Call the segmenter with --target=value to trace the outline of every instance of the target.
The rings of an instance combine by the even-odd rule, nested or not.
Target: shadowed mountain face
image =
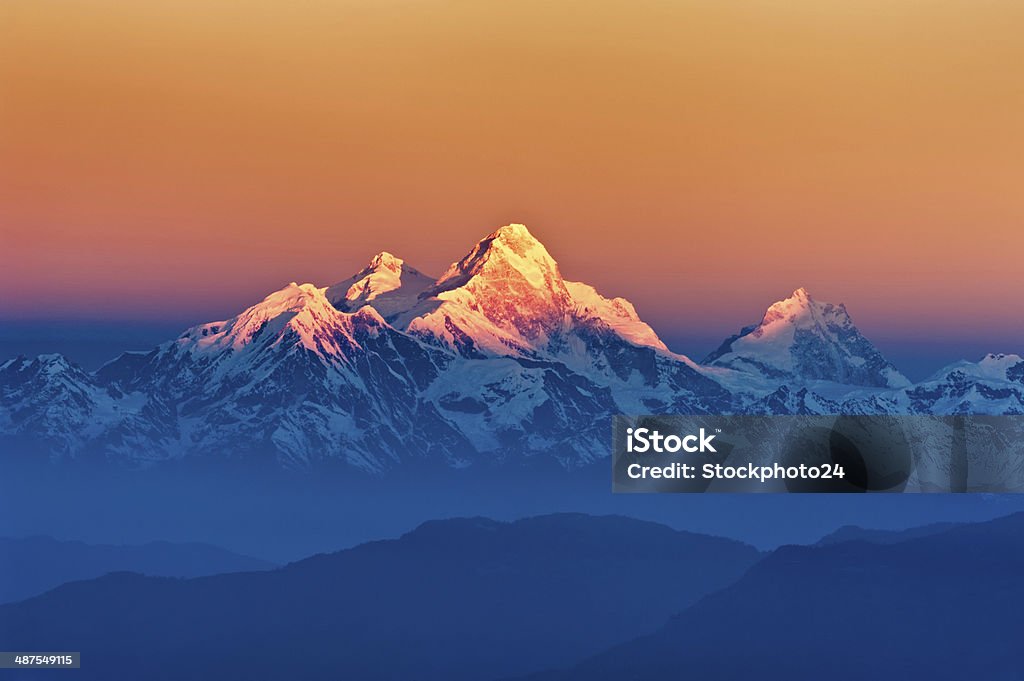
[[[989,522],[953,528],[944,532],[891,544],[852,541],[819,547],[782,547],[756,566],[736,584],[690,607],[653,635],[620,645],[574,668],[530,677],[550,681],[691,678],[707,680],[748,678],[857,680],[862,679],[1021,679],[1019,644],[1024,638],[1024,624],[1019,611],[1024,599],[1024,513]]]
[[[316,556],[275,570],[180,580],[121,573],[67,585],[28,601],[0,607],[0,649],[37,649],[42,641],[51,649],[84,651],[80,679],[393,679],[454,680],[504,677],[572,663],[618,642],[656,629],[674,613],[738,578],[761,554],[735,541],[676,531],[664,526],[614,516],[552,515],[505,523],[479,518],[429,522],[397,540],[373,542],[338,553]]]
[[[275,566],[271,563],[230,552],[208,544],[156,542],[135,546],[93,545],[75,541],[61,541],[48,537],[30,537],[21,539],[0,538],[0,603],[11,602],[31,597],[70,581],[91,579],[113,571],[131,571],[153,576],[192,577],[222,573],[264,570]]]

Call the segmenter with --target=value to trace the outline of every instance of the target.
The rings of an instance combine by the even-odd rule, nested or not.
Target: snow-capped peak
[[[373,257],[368,265],[348,279],[330,286],[326,291],[327,298],[334,306],[343,311],[354,311],[369,304],[387,319],[411,308],[416,302],[421,292],[433,283],[433,279],[407,264],[401,259],[386,251],[382,251]]]
[[[1024,358],[1017,354],[989,353],[977,362],[965,361],[960,361],[945,367],[931,377],[928,381],[945,380],[952,375],[958,373],[976,380],[995,381],[1007,381],[1024,383]]]
[[[772,378],[794,378],[831,381],[856,385],[899,388],[909,385],[909,381],[896,370],[860,332],[853,323],[844,305],[816,301],[805,288],[798,288],[787,298],[772,304],[758,324],[744,328],[736,335],[728,339],[714,352],[705,359],[705,363],[753,372]]]
[[[806,289],[802,287],[797,289],[787,298],[772,304],[766,312],[755,333],[762,334],[781,328],[776,322],[782,321],[791,323],[803,328],[815,328],[824,323],[832,323],[847,326],[853,326],[844,304],[834,305],[830,303],[818,304]]]
[[[988,368],[996,368],[1005,369],[1016,365],[1020,363],[1024,360],[1020,355],[1011,353],[990,353],[981,359],[978,365]]]
[[[532,288],[550,292],[565,293],[557,264],[540,241],[535,238],[523,224],[510,224],[496,230],[477,243],[471,251],[460,260],[452,264],[445,272],[421,297],[434,296],[466,285],[474,278],[490,279],[497,283],[519,279]]]
[[[361,273],[366,274],[377,271],[386,270],[397,273],[400,273],[405,261],[386,251],[382,251],[371,259],[369,264]]]
[[[573,303],[556,263],[545,248],[523,225],[513,224],[498,229],[477,243],[466,256],[451,265],[435,283],[420,294],[420,304],[408,314],[399,318],[398,324],[416,335],[434,338],[466,355],[533,354],[536,349],[545,345],[552,334],[565,327],[572,315]]]
[[[419,304],[410,312],[397,318],[395,325],[418,336],[432,338],[466,356],[516,355],[529,357],[554,356],[564,360],[567,355],[587,354],[585,342],[578,333],[584,326],[591,332],[598,327],[633,345],[650,347],[666,353],[668,349],[653,330],[639,318],[632,304],[621,298],[604,298],[590,285],[563,280],[557,263],[544,246],[523,224],[510,224],[496,230],[477,243],[466,256],[452,264],[438,280],[421,294]]]
[[[85,372],[77,365],[68,360],[64,355],[57,353],[49,353],[30,358],[22,356],[10,359],[0,363],[0,371],[7,371],[17,373],[23,372],[34,375],[46,380],[57,380],[69,377],[84,376]]]
[[[232,319],[200,325],[188,330],[178,341],[180,345],[199,352],[241,351],[261,339],[273,344],[283,341],[286,332],[291,332],[290,342],[318,353],[331,349],[339,332],[349,338],[350,317],[334,308],[325,296],[326,289],[310,284],[299,284],[292,282]]]

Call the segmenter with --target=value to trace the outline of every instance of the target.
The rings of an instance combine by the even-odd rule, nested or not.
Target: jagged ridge
[[[525,227],[513,224],[491,233],[434,281],[385,251],[354,276],[329,288],[291,283],[230,320],[199,325],[148,353],[126,354],[91,375],[58,356],[11,360],[0,365],[0,443],[5,451],[63,459],[90,459],[139,466],[172,459],[271,459],[284,467],[311,468],[339,465],[379,475],[412,463],[457,468],[474,465],[558,465],[572,469],[606,456],[609,420],[615,413],[1024,413],[1024,362],[1016,355],[990,355],[978,363],[960,363],[912,387],[855,328],[844,307],[814,301],[804,289],[770,307],[761,322],[729,340],[701,366],[670,351],[625,299],[604,297],[587,284],[564,281],[553,258]]]

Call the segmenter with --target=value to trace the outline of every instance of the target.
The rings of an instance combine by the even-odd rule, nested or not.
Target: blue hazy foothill
[[[0,537],[0,603],[16,601],[40,594],[66,582],[95,578],[112,571],[131,571],[155,576],[192,577],[212,574],[267,569],[275,566],[271,562],[234,553],[209,544],[154,541],[140,545],[89,544],[78,541],[61,541],[44,535],[21,538]]]
[[[167,678],[440,679],[453,681],[508,676],[571,663],[621,641],[653,631],[670,616],[739,578],[762,554],[741,542],[674,530],[662,525],[625,518],[563,514],[529,518],[510,523],[474,518],[427,522],[399,539],[371,542],[337,553],[317,555],[274,570],[189,579],[158,578],[120,572],[89,581],[71,583],[19,604],[0,606],[0,644],[10,649],[32,648],[45,640],[54,649],[84,651],[81,678]]]
[[[338,679],[398,680],[526,679],[552,681],[688,678],[715,679],[1019,679],[1016,645],[1024,634],[1018,611],[1024,595],[1024,513],[984,522],[884,533],[849,528],[815,546],[784,546],[766,554],[738,542],[684,532],[627,518],[561,514],[504,523],[479,517],[428,522],[398,539],[372,542],[341,552],[313,556],[278,569],[187,579],[168,579],[121,572],[66,585],[20,603],[0,606],[0,645],[15,650],[47,641],[54,649],[83,651],[82,679]]]
[[[652,635],[630,641],[568,669],[530,676],[531,681],[659,680],[669,678],[724,680],[742,678],[859,680],[946,679],[1020,679],[1024,674],[1018,652],[1024,629],[1019,610],[1024,598],[1024,513],[983,523],[956,527],[882,543],[857,539],[815,547],[787,546],[776,550],[730,587],[707,598],[680,613]]]

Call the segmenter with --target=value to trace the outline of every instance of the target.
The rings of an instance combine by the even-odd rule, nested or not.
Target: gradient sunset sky
[[[665,335],[724,335],[759,319],[767,305],[803,285],[820,299],[846,303],[859,326],[873,340],[980,342],[994,351],[1024,351],[1024,39],[1024,4],[1018,0],[821,0],[583,1],[315,0],[291,2],[201,0],[4,0],[0,16],[0,319],[189,319],[195,322],[227,317],[292,280],[328,284],[347,277],[385,248],[435,276],[499,224],[525,221],[558,260],[565,275],[634,301],[642,316]]]

